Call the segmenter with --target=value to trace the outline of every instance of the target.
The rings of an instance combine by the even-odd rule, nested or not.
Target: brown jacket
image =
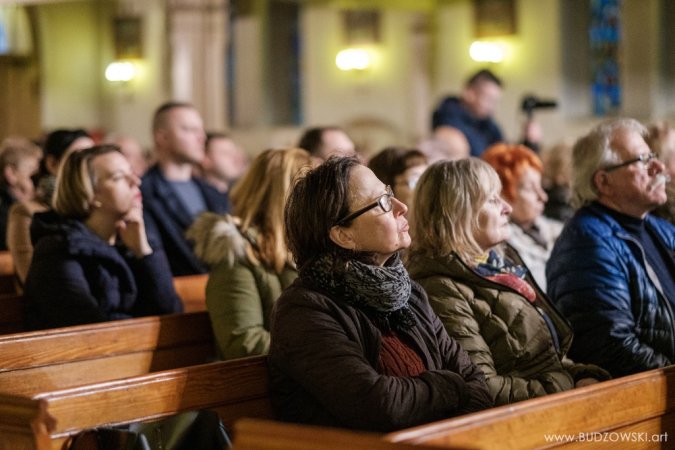
[[[376,370],[381,344],[381,334],[364,313],[342,301],[309,289],[298,278],[276,302],[271,325],[271,346],[269,356],[273,405],[280,419],[287,421],[381,432],[389,432],[489,408],[492,404],[483,373],[472,364],[466,354],[445,331],[442,324],[432,311],[424,291],[414,282],[409,304],[417,319],[417,326],[406,333],[418,346],[427,371],[415,377],[408,378],[381,376]]]
[[[537,299],[534,305],[513,289],[484,278],[472,271],[455,253],[445,257],[432,258],[421,255],[412,255],[408,263],[410,276],[427,291],[432,308],[439,316],[449,334],[468,352],[471,359],[485,373],[495,405],[502,405],[572,389],[579,379],[589,377],[604,380],[609,379],[609,373],[596,366],[572,363],[566,356],[571,344],[573,336],[570,324],[557,310],[541,290],[536,289]],[[551,331],[539,309],[545,312],[556,330],[560,348],[556,349]],[[522,265],[516,253],[510,250],[511,260]]]

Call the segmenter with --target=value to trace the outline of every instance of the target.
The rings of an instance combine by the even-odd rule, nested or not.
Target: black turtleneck
[[[654,271],[660,283],[666,297],[674,308],[675,306],[675,279],[673,276],[675,273],[675,261],[669,253],[667,248],[651,228],[646,225],[646,220],[624,214],[600,204],[597,204],[606,212],[619,223],[619,224],[631,237],[640,243],[644,250],[647,262]]]

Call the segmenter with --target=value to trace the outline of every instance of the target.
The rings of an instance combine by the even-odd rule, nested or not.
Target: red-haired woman
[[[511,234],[507,242],[516,249],[541,289],[546,292],[545,267],[555,242],[562,230],[563,223],[542,216],[548,198],[541,185],[543,166],[541,161],[535,153],[524,145],[511,145],[500,143],[492,146],[482,155],[482,159],[492,166],[499,176],[502,186],[501,196],[509,203],[513,210],[510,217]]]

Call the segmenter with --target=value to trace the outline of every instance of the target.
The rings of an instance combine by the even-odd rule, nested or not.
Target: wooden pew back
[[[411,445],[384,441],[381,435],[362,432],[356,432],[333,428],[315,427],[256,419],[244,419],[235,423],[234,432],[235,438],[233,444],[233,450],[330,450],[334,449],[349,450],[429,450],[433,447]]]
[[[245,417],[274,419],[269,396],[269,369],[264,356],[176,369],[142,376],[38,394],[31,397],[0,394],[0,441],[21,439],[31,427],[18,428],[10,407],[4,405],[22,405],[36,414],[43,410],[38,428],[49,435],[53,449],[59,449],[68,437],[84,429],[107,425],[120,425],[134,422],[155,420],[175,413],[203,409],[216,409],[229,431],[235,420]],[[55,420],[55,425],[49,426],[48,420]]]
[[[11,254],[9,251],[0,251],[0,294],[13,294],[17,293],[17,286],[13,262]]]
[[[209,362],[215,358],[215,348],[209,319],[206,312],[157,316],[9,335],[0,337],[0,391],[10,393],[27,395],[102,381],[141,375],[154,372]]]
[[[2,269],[3,265],[2,258],[0,255],[0,335],[24,332],[23,317],[23,296],[19,293],[14,293],[14,287],[6,292],[3,287],[3,278]],[[175,289],[182,301],[185,312],[193,312],[206,311],[205,298],[205,289],[208,279],[208,275],[195,275],[191,276],[174,277],[173,281]],[[12,272],[12,284],[14,276]]]
[[[206,311],[205,300],[205,293],[208,276],[207,274],[201,274],[199,275],[192,275],[188,276],[174,277],[174,288],[184,304],[184,312]]]
[[[431,445],[440,447],[465,446],[486,449],[514,450],[554,448],[572,449],[591,448],[671,448],[675,439],[675,366],[665,368],[621,378],[574,390],[548,396],[394,433],[387,436],[389,441]],[[671,442],[647,442],[639,439],[664,439],[664,432]]]

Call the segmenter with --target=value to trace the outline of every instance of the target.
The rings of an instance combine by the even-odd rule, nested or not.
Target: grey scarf
[[[306,265],[302,270],[300,276],[305,281],[319,289],[334,295],[354,307],[363,311],[380,326],[386,330],[410,330],[415,324],[415,317],[408,305],[411,292],[411,282],[408,274],[397,254],[391,257],[384,266],[371,265],[352,259],[346,262],[337,259],[332,254],[326,254]]]

